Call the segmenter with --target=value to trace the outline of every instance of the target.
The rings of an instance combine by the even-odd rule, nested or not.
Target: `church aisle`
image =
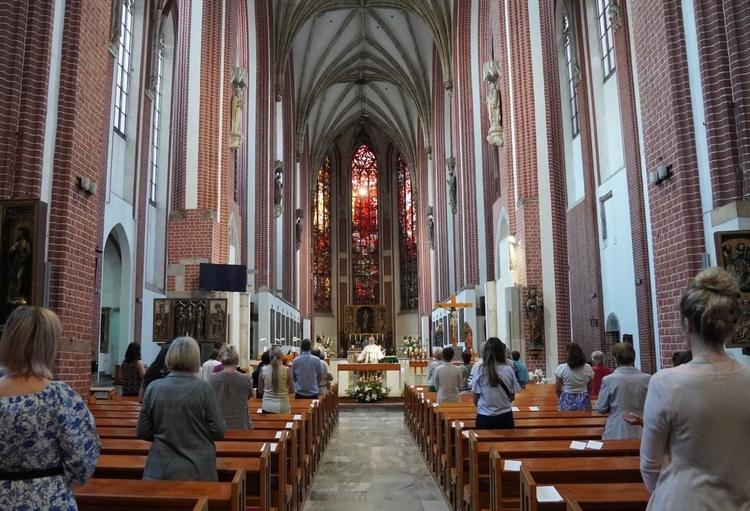
[[[450,511],[442,494],[403,424],[403,412],[374,409],[340,412],[340,424],[327,450],[303,511]]]

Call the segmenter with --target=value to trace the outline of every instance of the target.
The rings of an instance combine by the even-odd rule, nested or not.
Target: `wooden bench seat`
[[[120,479],[104,479],[92,478],[86,484],[72,488],[77,501],[86,501],[95,497],[112,499],[112,501],[123,500],[136,495],[166,498],[198,498],[207,497],[209,509],[213,511],[245,511],[245,503],[241,496],[244,488],[244,479],[232,482],[169,481],[167,485],[164,481],[151,481]],[[244,471],[240,472],[244,478]]]
[[[515,460],[528,470],[538,484],[605,483],[610,482],[614,484],[642,482],[639,456],[602,456],[596,457],[579,456],[559,458],[522,458]],[[520,470],[507,469],[503,459],[488,480],[489,490],[482,482],[482,475],[479,479],[478,497],[473,509],[489,509],[496,511],[518,507],[520,499]]]
[[[633,483],[617,482],[613,484],[592,483],[574,484],[567,483],[546,485],[537,483],[533,475],[522,466],[521,471],[521,511],[567,511],[567,499],[573,499],[583,509],[618,511],[645,511],[650,495],[643,483]],[[537,490],[538,486],[553,486],[563,499],[558,502],[540,502],[537,498]]]
[[[143,495],[114,496],[106,495],[77,495],[76,500],[79,511],[162,511],[209,511],[207,497],[170,497]]]

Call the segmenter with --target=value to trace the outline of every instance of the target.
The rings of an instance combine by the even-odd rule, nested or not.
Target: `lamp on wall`
[[[87,194],[92,196],[96,194],[98,190],[98,184],[86,176],[79,176],[76,180],[76,186],[87,193]]]
[[[660,184],[668,179],[673,176],[672,169],[672,165],[665,165],[660,157],[657,168],[650,172],[649,177],[651,183],[656,185]]]

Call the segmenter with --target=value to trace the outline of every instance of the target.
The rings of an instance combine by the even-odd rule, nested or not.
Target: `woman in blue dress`
[[[91,414],[81,397],[65,382],[53,380],[54,363],[60,345],[61,323],[55,312],[39,307],[22,306],[14,310],[7,320],[0,344],[0,365],[4,366],[5,375],[0,378],[0,495],[0,509],[7,511],[40,509],[66,511],[78,510],[70,485],[83,484],[92,475],[100,453],[101,445]]]

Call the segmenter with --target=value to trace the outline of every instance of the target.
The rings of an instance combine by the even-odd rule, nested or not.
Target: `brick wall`
[[[671,365],[671,353],[684,348],[679,319],[679,300],[682,292],[689,281],[701,268],[701,253],[704,249],[701,209],[689,90],[685,44],[681,10],[666,0],[656,1],[632,0],[629,9],[632,37],[639,43],[634,54],[638,73],[646,165],[655,164],[659,158],[673,166],[674,177],[659,186],[651,186],[648,199],[651,213],[653,249],[652,255],[656,280],[655,284],[661,351],[657,355],[665,366]]]
[[[439,58],[433,50],[432,77],[432,92],[431,96],[432,110],[432,131],[434,143],[433,150],[433,193],[432,202],[434,213],[435,232],[434,239],[434,265],[431,270],[435,275],[435,283],[434,296],[436,300],[447,299],[450,293],[448,258],[447,252],[448,248],[447,226],[449,212],[447,207],[446,180],[446,162],[447,154],[445,144],[445,118],[448,114],[445,110],[445,90],[443,86],[443,76]]]

